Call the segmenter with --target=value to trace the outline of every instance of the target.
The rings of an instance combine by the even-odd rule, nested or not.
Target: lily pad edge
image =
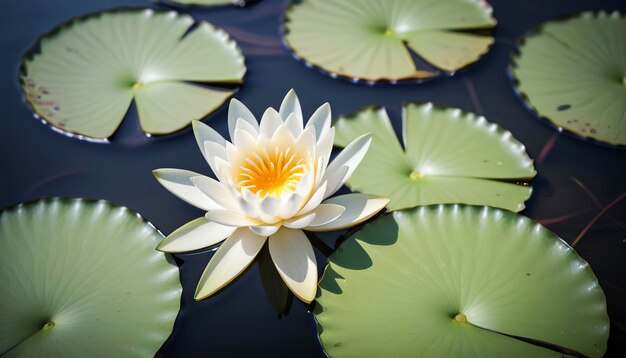
[[[24,79],[26,73],[25,63],[32,60],[36,56],[41,55],[40,44],[43,39],[55,36],[60,32],[69,28],[76,24],[94,19],[105,14],[151,11],[155,13],[175,13],[177,17],[188,18],[193,21],[189,28],[193,31],[199,25],[205,23],[211,27],[217,32],[226,34],[229,40],[228,43],[233,43],[238,54],[243,60],[244,74],[241,80],[232,82],[234,84],[243,84],[248,69],[245,62],[245,57],[241,49],[233,37],[224,29],[204,20],[197,20],[189,14],[180,12],[174,9],[144,7],[123,6],[110,9],[106,9],[90,12],[85,14],[72,17],[52,27],[52,29],[37,36],[34,40],[33,45],[26,50],[20,58],[20,62],[17,73],[17,80],[23,103],[28,109],[32,113],[33,117],[52,130],[68,137],[95,143],[111,143],[110,139],[116,134],[123,122],[127,120],[128,113],[133,105],[135,107],[135,100],[134,95],[129,107],[120,123],[113,134],[106,138],[99,138],[89,136],[75,132],[62,129],[47,120],[45,115],[37,111],[22,88],[25,86]],[[213,114],[222,109],[228,100],[232,98],[236,95],[240,88],[240,86],[227,89],[232,92],[218,108],[205,114],[202,118],[197,119],[203,121]],[[152,134],[142,131],[146,137],[165,137],[191,130],[189,125],[180,129],[166,134]],[[186,83],[203,84],[201,81],[178,81]]]
[[[391,212],[387,211],[378,215],[358,226],[355,230],[351,230],[342,235],[336,243],[334,251],[329,257],[323,271],[318,280],[318,288],[313,308],[310,312],[315,322],[317,331],[317,339],[323,352],[327,357],[331,357],[324,347],[322,335],[323,331],[323,327],[316,316],[322,312],[322,307],[317,301],[321,294],[322,289],[320,284],[330,272],[333,268],[331,266],[331,259],[343,243],[351,238],[363,229],[364,226],[368,226],[377,221],[388,220],[395,220],[394,216],[394,212],[410,213],[423,208],[427,209],[452,207],[457,208],[473,207],[499,211],[519,216],[522,220],[527,221],[540,226],[560,242],[578,255],[580,262],[586,265],[587,269],[591,271],[595,279],[594,283],[598,286],[604,297],[604,304],[606,317],[606,321],[610,323],[610,318],[606,309],[607,303],[606,296],[593,269],[585,259],[579,255],[577,251],[567,242],[553,231],[538,223],[530,217],[505,209],[501,208],[486,206],[462,204],[430,204],[432,205],[416,206]],[[531,343],[532,339],[526,341],[523,337],[509,336],[510,338],[536,346],[549,349],[545,346],[538,344]],[[565,350],[569,348],[556,345],[552,345],[554,348],[559,348]],[[607,340],[606,349],[608,343],[610,328],[609,324],[607,335]],[[490,331],[499,334],[508,335],[506,334],[489,330]],[[476,328],[485,329],[481,327],[475,326]],[[550,345],[550,342],[542,342]]]
[[[289,19],[288,15],[292,7],[305,0],[289,0],[282,13],[279,19],[279,34],[283,44],[295,60],[304,64],[308,69],[312,69],[320,73],[333,79],[339,79],[347,81],[354,84],[365,84],[369,86],[401,85],[414,84],[419,84],[439,79],[443,77],[449,78],[466,71],[478,63],[491,52],[491,49],[495,43],[495,39],[492,34],[493,30],[497,25],[497,20],[492,16],[494,22],[493,27],[486,29],[479,29],[484,32],[483,35],[489,36],[494,40],[480,56],[477,60],[452,72],[448,72],[429,63],[405,44],[405,46],[411,58],[416,57],[428,64],[432,68],[438,70],[431,76],[422,78],[418,77],[411,77],[395,80],[384,79],[376,80],[354,77],[336,73],[329,71],[318,65],[307,60],[299,55],[289,44],[287,37],[288,31],[286,25]],[[479,5],[493,12],[493,7],[485,0],[480,0]],[[471,33],[471,31],[464,31],[461,33]]]
[[[513,91],[518,99],[526,110],[542,123],[556,130],[559,134],[564,133],[570,137],[604,147],[622,149],[626,149],[626,145],[614,144],[609,143],[595,139],[589,136],[585,136],[560,126],[550,118],[542,114],[531,102],[527,94],[519,89],[520,80],[515,74],[515,70],[518,66],[517,59],[521,56],[520,48],[525,45],[527,38],[541,34],[545,24],[549,23],[564,22],[584,16],[592,16],[596,19],[599,15],[606,16],[615,16],[616,13],[618,17],[626,18],[626,14],[617,10],[612,11],[604,10],[597,11],[582,11],[552,18],[545,21],[536,26],[531,28],[516,41],[514,49],[511,53],[510,59],[506,71],[507,76],[511,83]]]

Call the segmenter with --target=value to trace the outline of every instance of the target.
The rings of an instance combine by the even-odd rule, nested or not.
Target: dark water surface
[[[207,20],[228,30],[243,49],[248,68],[244,84],[237,96],[259,117],[266,106],[278,106],[285,93],[292,87],[298,91],[306,117],[325,101],[331,102],[334,114],[347,114],[367,105],[378,104],[388,107],[397,131],[400,125],[400,106],[403,101],[432,102],[478,113],[509,130],[525,145],[538,171],[533,194],[523,214],[542,222],[570,244],[603,208],[626,191],[626,151],[592,144],[556,131],[537,119],[524,108],[514,93],[505,71],[516,42],[528,29],[550,18],[584,10],[601,9],[626,11],[626,1],[592,0],[491,0],[498,23],[494,33],[497,42],[483,60],[454,77],[438,79],[417,85],[377,86],[357,85],[327,77],[293,59],[280,40],[279,23],[286,1],[266,0],[244,9],[232,7],[187,10],[194,18]],[[209,169],[197,148],[190,129],[166,137],[148,138],[140,134],[134,108],[110,144],[94,144],[57,134],[36,120],[23,103],[17,79],[20,57],[35,41],[38,35],[75,16],[119,6],[159,6],[146,0],[3,0],[0,15],[2,38],[0,45],[0,169],[0,208],[39,198],[58,196],[106,199],[136,210],[166,234],[203,213],[171,195],[152,178],[151,169],[173,166],[208,174]],[[313,318],[304,305],[294,300],[288,315],[279,318],[264,296],[256,265],[237,281],[215,297],[199,302],[193,300],[194,287],[212,253],[177,254],[184,289],[181,309],[173,334],[158,354],[165,357],[196,356],[226,357],[231,356],[323,357]],[[626,357],[626,203],[625,199],[599,219],[583,237],[576,249],[592,266],[607,296],[611,327],[608,356]],[[226,108],[222,108],[204,121],[227,136]],[[317,251],[320,271],[327,258],[321,251]],[[338,233],[324,239],[332,248]]]

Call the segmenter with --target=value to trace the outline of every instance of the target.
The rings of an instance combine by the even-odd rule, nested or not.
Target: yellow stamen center
[[[418,171],[412,171],[409,176],[411,180],[415,180],[413,181],[420,179],[422,176],[420,172]]]
[[[133,84],[132,87],[133,90],[138,90],[143,88],[144,86],[144,84],[140,82],[137,82]]]
[[[298,153],[293,152],[290,147],[284,150],[275,147],[273,151],[264,149],[262,151],[254,152],[249,156],[243,160],[235,177],[236,184],[239,190],[247,189],[256,195],[262,197],[269,195],[279,196],[286,192],[294,192],[298,183],[306,171],[305,159]]]

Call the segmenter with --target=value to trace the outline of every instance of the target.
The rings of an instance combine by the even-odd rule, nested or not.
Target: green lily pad
[[[287,9],[285,28],[285,40],[298,57],[334,76],[338,75],[356,80],[363,79],[370,81],[394,81],[406,79],[422,79],[437,76],[441,71],[451,74],[476,61],[487,52],[494,39],[486,33],[497,24],[491,15],[493,9],[483,0],[366,0],[356,1],[334,0],[304,0],[293,4]],[[436,69],[415,63],[411,56],[411,50]]]
[[[331,357],[415,357],[561,357],[579,354],[590,357],[601,357],[606,350],[609,328],[605,297],[590,267],[573,249],[551,232],[527,218],[508,211],[493,208],[456,205],[437,205],[396,212],[371,223],[347,239],[329,259],[329,264],[319,284],[316,312],[322,346]]]
[[[335,145],[343,147],[362,134],[370,132],[373,137],[368,153],[347,183],[352,190],[390,198],[389,209],[395,210],[422,205],[450,203],[458,203],[499,207],[514,211],[521,211],[532,190],[528,183],[536,174],[532,161],[525,152],[525,147],[512,137],[511,133],[477,115],[452,108],[439,108],[430,103],[421,104],[409,103],[403,106],[403,132],[404,150],[397,138],[385,109],[378,107],[370,107],[346,117],[340,117],[335,124],[336,131]]]
[[[103,141],[115,133],[134,99],[142,129],[149,134],[166,134],[182,129],[194,119],[201,119],[214,111],[233,95],[235,90],[231,88],[206,87],[206,84],[240,84],[246,71],[242,54],[234,41],[224,31],[204,22],[196,23],[190,16],[171,11],[157,11],[150,9],[126,9],[103,12],[78,18],[61,25],[41,38],[36,50],[32,50],[23,58],[21,81],[26,101],[37,116],[57,130],[75,136]]]
[[[0,353],[2,357],[142,357],[153,356],[170,334],[179,309],[181,290],[178,269],[167,261],[165,255],[154,248],[164,238],[152,225],[130,210],[104,201],[90,201],[78,199],[49,199],[17,206],[0,213]]]
[[[626,145],[626,18],[617,12],[609,14],[586,12],[572,18],[547,22],[540,29],[529,34],[520,44],[518,52],[513,58],[511,72],[515,80],[517,89],[526,100],[528,105],[535,113],[551,122],[559,128],[564,129],[578,136],[613,145]]]

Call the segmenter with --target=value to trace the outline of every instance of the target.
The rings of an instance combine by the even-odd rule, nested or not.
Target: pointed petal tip
[[[356,139],[359,139],[369,141],[371,142],[372,138],[372,134],[370,133],[366,133],[364,134],[358,138]]]
[[[235,98],[231,98],[229,102],[229,104],[230,106],[240,104],[242,104],[242,102]]]
[[[317,293],[317,281],[316,284],[312,289],[310,288],[305,291],[304,290],[300,291],[295,290],[291,289],[290,290],[297,298],[307,304],[309,304],[314,301]]]
[[[168,248],[169,244],[167,244],[166,245],[165,240],[164,240],[156,246],[155,250],[166,254],[172,254],[179,253],[182,251],[174,250]]]
[[[217,290],[205,292],[207,291],[202,288],[199,282],[196,288],[196,289],[194,293],[194,300],[196,301],[200,301],[206,299],[214,294]]]
[[[297,296],[300,300],[307,304],[308,304],[312,303],[315,298],[315,295],[312,296],[314,297],[301,297]]]
[[[193,129],[194,133],[201,127],[204,126],[208,126],[200,120],[196,119],[194,119],[191,121],[192,127],[192,131]]]
[[[210,295],[200,295],[200,293],[196,291],[194,294],[194,300],[196,301],[200,301],[205,299]]]

